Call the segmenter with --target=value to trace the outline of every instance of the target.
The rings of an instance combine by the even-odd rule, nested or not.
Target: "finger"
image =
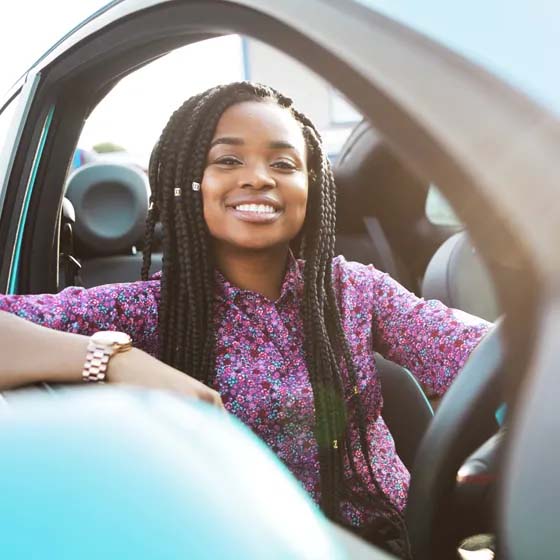
[[[221,398],[221,396],[217,391],[213,391],[213,404],[219,408],[225,410],[225,408]]]
[[[218,401],[222,401],[219,395],[216,391],[209,389],[204,385],[197,393],[198,398],[203,401],[214,406],[218,406]]]

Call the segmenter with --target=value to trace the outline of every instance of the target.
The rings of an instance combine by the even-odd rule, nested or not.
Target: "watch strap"
[[[82,373],[82,380],[87,383],[89,382],[102,383],[105,381],[109,360],[115,351],[97,344],[90,340],[87,349],[86,359]]]

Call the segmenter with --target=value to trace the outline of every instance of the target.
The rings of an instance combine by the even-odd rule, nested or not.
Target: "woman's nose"
[[[268,170],[268,166],[260,165],[256,165],[252,166],[248,166],[244,168],[241,178],[240,176],[241,187],[260,189],[265,188],[272,188],[276,186],[276,182]]]

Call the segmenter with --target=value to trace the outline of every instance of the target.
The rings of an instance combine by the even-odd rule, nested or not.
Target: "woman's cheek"
[[[215,189],[211,179],[209,181],[205,173],[201,186],[202,202],[203,216],[207,226],[211,234],[215,233],[216,227],[219,223],[220,218],[216,216],[217,210],[217,203]]]

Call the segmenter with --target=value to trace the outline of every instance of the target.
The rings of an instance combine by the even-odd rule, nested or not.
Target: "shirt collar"
[[[302,263],[296,259],[290,250],[288,257],[285,275],[282,283],[280,296],[275,303],[280,303],[290,295],[296,296],[302,293],[303,289],[303,282]],[[227,301],[238,301],[244,298],[248,298],[263,297],[259,294],[250,290],[245,290],[238,287],[229,282],[219,270],[215,268],[215,276],[216,296],[220,299]]]

